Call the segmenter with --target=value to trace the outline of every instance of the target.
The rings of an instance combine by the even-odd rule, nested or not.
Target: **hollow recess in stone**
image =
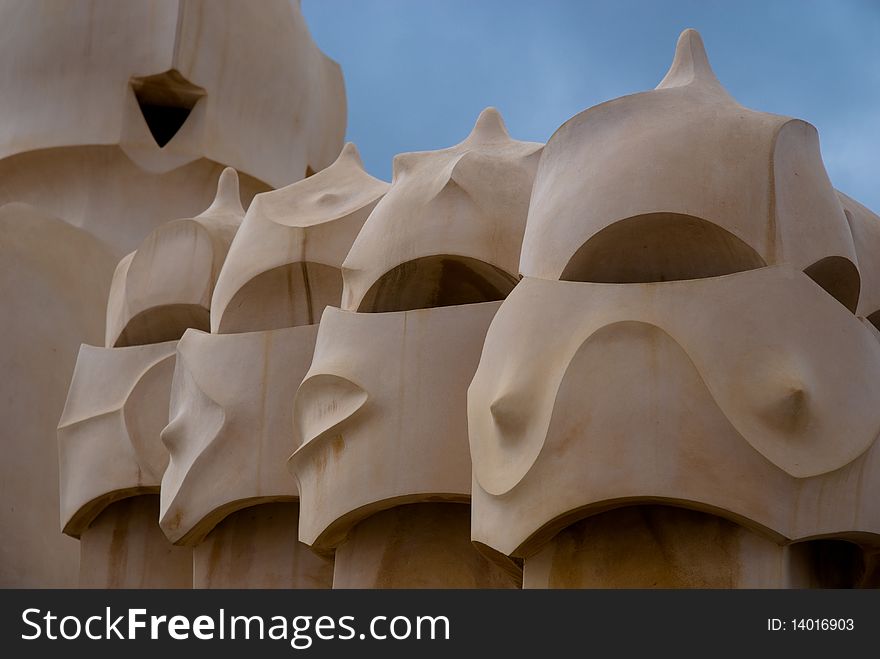
[[[143,116],[158,146],[163,147],[174,137],[186,121],[195,105],[205,94],[205,90],[189,81],[173,68],[163,73],[150,76],[131,78],[131,85]]]
[[[493,265],[474,258],[454,255],[431,255],[405,262],[386,273],[370,287],[358,308],[359,312],[390,312],[503,300],[517,283],[516,278]]]
[[[639,283],[686,280],[719,276],[763,267],[767,264],[756,251],[741,239],[713,222],[684,214],[659,212],[636,216],[615,222],[593,236],[573,255],[561,276],[561,280],[608,283]]]

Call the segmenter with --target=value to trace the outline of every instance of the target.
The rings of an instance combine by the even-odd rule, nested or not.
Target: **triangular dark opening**
[[[187,120],[193,108],[200,98],[205,95],[205,90],[186,80],[178,71],[172,69],[164,73],[146,77],[132,78],[131,84],[142,114],[158,146],[163,147],[174,137]]]

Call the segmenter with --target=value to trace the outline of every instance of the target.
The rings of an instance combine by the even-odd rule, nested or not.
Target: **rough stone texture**
[[[525,562],[523,588],[778,588],[786,585],[785,548],[771,539],[759,535],[723,518],[680,508],[642,505],[627,507],[593,516],[565,528]]]
[[[157,523],[159,501],[156,494],[125,499],[109,505],[81,535],[82,557],[79,568],[79,584],[83,587],[108,588],[192,588],[192,549],[173,546],[161,532]]]
[[[467,505],[451,503],[420,503],[400,506],[378,513],[358,523],[336,551],[333,589],[360,588],[520,588],[519,580],[492,563],[477,552],[469,541],[469,510]]]
[[[211,530],[201,543],[193,548],[193,588],[249,588],[292,589],[296,588],[319,589],[331,588],[333,576],[333,561],[318,556],[298,540],[298,503],[272,503],[248,507],[228,515]]]

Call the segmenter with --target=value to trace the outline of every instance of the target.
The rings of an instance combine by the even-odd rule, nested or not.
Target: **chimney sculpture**
[[[72,586],[77,581],[79,543],[48,529],[58,526],[58,452],[55,434],[80,344],[102,345],[107,297],[116,263],[168,218],[195,216],[211,202],[220,172],[228,165],[238,169],[245,206],[255,194],[295,181],[330,164],[343,144],[346,119],[345,91],[340,67],[316,48],[296,1],[270,0],[254,4],[227,0],[153,0],[58,2],[51,0],[10,0],[0,5],[0,230],[5,238],[0,243],[0,302],[7,314],[0,360],[6,366],[0,389],[0,415],[4,420],[4,460],[0,468],[6,504],[0,514],[0,524],[12,539],[0,554],[0,585],[21,587]]]
[[[698,33],[689,29],[680,36],[673,65],[657,89],[593,106],[565,123],[546,145],[535,181],[519,266],[524,278],[502,305],[490,328],[468,399],[470,440],[474,469],[473,540],[523,561],[524,587],[784,587],[877,585],[874,560],[880,529],[880,450],[877,446],[880,412],[873,399],[880,380],[880,341],[855,313],[865,311],[860,292],[861,251],[871,242],[878,219],[851,205],[851,222],[863,230],[855,245],[846,214],[823,168],[815,129],[805,122],[741,108],[715,80]]]
[[[176,342],[189,326],[208,325],[209,303],[216,276],[244,212],[240,205],[237,174],[230,167],[221,174],[214,203],[198,217],[167,222],[150,234],[136,251],[124,258],[116,269],[108,303],[106,349],[82,346],[59,430],[62,522],[64,532],[80,539],[80,584],[107,587],[192,587],[192,551],[173,548],[159,529],[159,485],[169,459],[159,436],[167,421]]]
[[[295,398],[294,423],[302,444],[289,460],[300,489],[300,539],[320,552],[335,553],[334,588],[409,587],[518,587],[519,575],[513,562],[498,569],[471,546],[469,532],[470,463],[467,446],[466,391],[479,358],[485,332],[501,301],[517,282],[516,268],[532,180],[542,145],[511,140],[496,110],[483,111],[471,135],[457,146],[440,151],[402,154],[395,158],[392,186],[367,220],[343,264],[342,309],[326,308],[321,320],[313,362]]]
[[[162,483],[161,525],[171,542],[194,547],[194,587],[235,587],[321,588],[332,585],[332,562],[313,553],[297,536],[299,509],[297,483],[286,468],[287,459],[297,447],[292,417],[294,395],[311,362],[318,328],[316,321],[326,304],[339,305],[342,291],[341,264],[365,219],[389,186],[365,173],[354,144],[347,144],[333,165],[302,181],[255,197],[231,246],[213,294],[210,324],[214,334],[190,329],[179,343],[169,423],[161,435],[172,458]]]

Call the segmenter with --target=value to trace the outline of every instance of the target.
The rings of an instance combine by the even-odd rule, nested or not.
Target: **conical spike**
[[[680,33],[673,61],[667,73],[656,89],[681,87],[693,84],[708,85],[722,88],[714,73],[709,62],[701,36],[696,30],[689,28]]]
[[[243,215],[244,211],[240,200],[239,179],[236,170],[230,167],[224,169],[219,178],[216,195],[212,203],[206,212],[213,211],[220,211],[231,212]]]
[[[357,164],[359,168],[363,169],[363,164],[362,159],[356,146],[353,142],[347,142],[344,146],[335,162],[351,161]]]
[[[510,139],[509,135],[501,115],[497,109],[493,107],[486,107],[480,114],[473,129],[467,139],[467,141],[493,141],[501,139]]]

